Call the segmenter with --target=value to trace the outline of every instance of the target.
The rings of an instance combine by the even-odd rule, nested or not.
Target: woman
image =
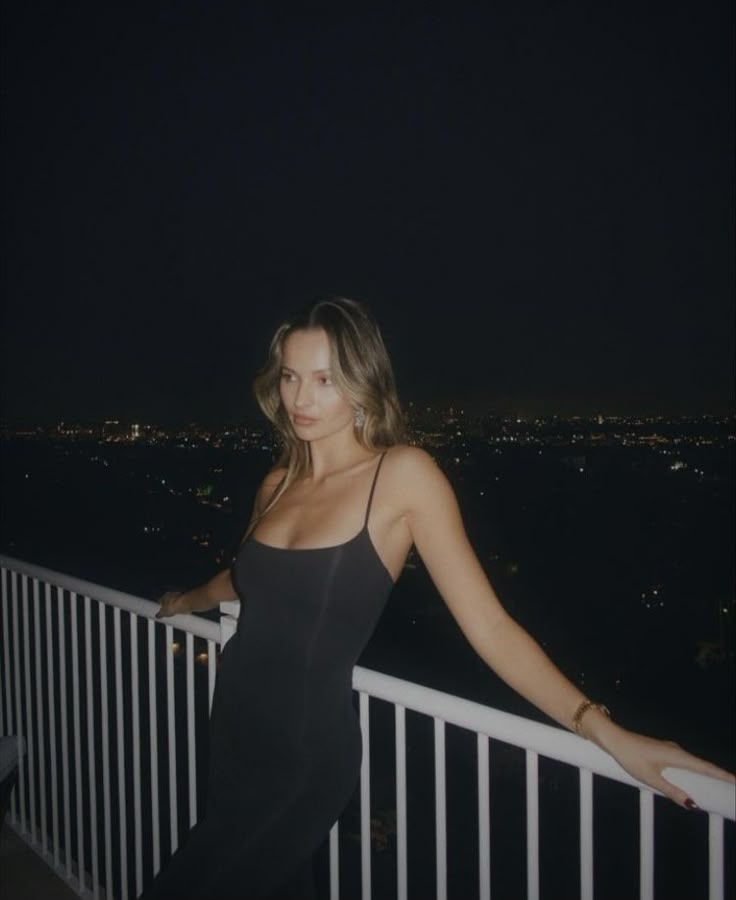
[[[563,726],[577,731],[611,753],[631,775],[690,809],[695,803],[660,774],[669,765],[727,779],[734,777],[673,744],[631,733],[612,722],[605,707],[590,701],[554,666],[536,642],[504,611],[468,541],[451,486],[425,451],[402,444],[402,421],[390,363],[378,328],[362,305],[339,297],[316,301],[280,327],[272,340],[268,362],[255,381],[255,392],[262,409],[283,438],[284,450],[280,464],[267,475],[257,494],[251,522],[233,564],[199,589],[163,596],[159,616],[205,610],[238,596],[243,602],[236,632],[223,651],[211,719],[211,747],[206,812],[185,844],[155,881],[147,897],[312,897],[311,857],[348,801],[358,778],[361,754],[360,731],[350,698],[352,669],[414,544],[441,595],[474,649],[508,684]]]

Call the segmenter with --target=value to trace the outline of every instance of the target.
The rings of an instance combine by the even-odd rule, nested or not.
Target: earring
[[[360,428],[364,426],[366,420],[366,416],[364,408],[359,406],[354,409],[354,423],[355,427]]]

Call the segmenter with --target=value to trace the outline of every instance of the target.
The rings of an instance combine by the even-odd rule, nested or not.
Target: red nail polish
[[[700,809],[692,799],[688,798],[684,801],[684,805],[690,810],[698,810]]]

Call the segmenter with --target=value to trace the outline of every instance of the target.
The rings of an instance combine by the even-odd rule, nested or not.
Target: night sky
[[[364,301],[374,310],[392,355],[403,402],[441,402],[508,413],[727,413],[734,409],[733,17],[729,0],[654,3],[516,2],[429,5],[224,3],[31,3],[5,2],[2,26],[3,259],[2,270],[2,416],[27,422],[110,418],[145,421],[239,421],[255,414],[249,385],[281,316],[317,293],[341,293]]]

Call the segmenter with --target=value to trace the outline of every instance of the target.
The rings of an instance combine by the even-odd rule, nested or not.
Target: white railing
[[[80,896],[128,898],[138,896],[144,887],[144,856],[147,870],[157,871],[161,862],[161,832],[167,833],[169,851],[177,849],[180,834],[197,821],[197,742],[205,731],[215,681],[216,651],[222,635],[218,623],[191,616],[155,621],[156,603],[0,556],[2,587],[2,659],[4,688],[0,693],[0,722],[2,733],[23,735],[27,748],[10,808],[9,823]],[[205,709],[195,715],[195,639],[203,645]],[[178,766],[186,760],[186,778],[178,777]],[[181,655],[184,672],[178,671]],[[165,741],[166,755],[159,751]]]
[[[215,681],[217,648],[232,634],[238,604],[224,604],[221,624],[195,616],[178,616],[159,622],[155,603],[12,559],[0,556],[2,597],[0,733],[22,735],[27,745],[10,809],[9,823],[81,897],[135,898],[161,865],[163,848],[169,855],[199,815],[198,778]],[[453,773],[449,738],[459,729],[475,734],[475,781],[472,817],[478,846],[474,892],[483,900],[491,898],[493,860],[491,785],[494,758],[507,762],[506,744],[521,749],[526,813],[526,867],[521,874],[525,895],[532,900],[540,897],[540,812],[539,763],[553,760],[578,770],[577,799],[579,836],[578,893],[585,900],[594,896],[594,776],[621,783],[620,792],[639,792],[639,897],[655,898],[655,797],[633,780],[603,751],[570,733],[358,666],[353,673],[363,737],[358,836],[360,892],[363,900],[376,896],[372,877],[378,857],[371,811],[372,781],[387,780],[381,768],[371,767],[371,750],[385,751],[387,729],[375,725],[375,707],[393,705],[395,842],[391,895],[406,900],[414,874],[410,864],[408,822],[416,832],[420,824],[408,813],[407,752],[415,746],[406,735],[420,717],[430,717],[433,727],[434,835],[425,857],[434,855],[433,894],[440,900],[452,893],[448,872],[448,775]],[[731,784],[674,769],[665,774],[684,788],[708,816],[707,857],[707,897],[724,899],[724,841],[733,842],[733,826],[724,837],[726,819],[734,820],[735,792]],[[329,894],[337,900],[350,867],[350,831],[342,820],[334,825],[329,838]],[[662,808],[678,809],[662,800]]]

